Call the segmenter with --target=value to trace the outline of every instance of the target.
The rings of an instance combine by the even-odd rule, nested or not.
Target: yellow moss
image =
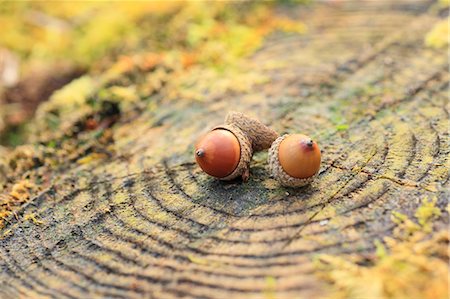
[[[432,220],[440,214],[440,210],[435,205],[436,199],[429,200],[424,199],[422,204],[417,210],[415,215],[418,220],[419,224],[409,219],[406,215],[399,213],[393,213],[393,219],[397,226],[394,230],[394,238],[387,237],[383,240],[386,245],[385,247],[378,239],[375,243],[377,250],[371,266],[361,266],[357,263],[359,256],[341,256],[319,255],[316,261],[320,277],[330,283],[330,288],[326,298],[375,298],[379,299],[388,298],[418,298],[425,299],[446,298],[449,291],[446,277],[449,269],[447,262],[448,254],[446,248],[449,238],[449,234],[446,230],[436,232],[430,235],[432,228]]]
[[[6,229],[8,230],[3,231],[2,235],[0,239],[5,238],[12,234],[12,230],[10,229]],[[1,225],[0,227],[1,229]]]
[[[438,198],[434,198],[430,200],[429,200],[425,198],[422,200],[422,204],[416,211],[415,216],[418,220],[419,223],[427,233],[431,231],[431,220],[441,215],[441,211],[435,206],[437,199]]]
[[[385,247],[381,241],[379,240],[375,240],[374,243],[376,247],[376,253],[377,257],[382,258],[386,257],[387,256],[387,252]]]
[[[439,3],[441,7],[449,7],[450,5],[450,0],[439,0]]]
[[[62,108],[72,109],[77,106],[84,104],[86,99],[93,91],[95,87],[94,80],[88,76],[84,76],[72,81],[61,89],[54,93],[50,99],[53,103],[55,105]]]
[[[264,294],[265,298],[270,299],[275,299],[276,297],[275,291],[276,289],[276,278],[272,276],[266,276],[266,277],[265,281],[266,285],[264,292]]]
[[[30,189],[34,188],[36,186],[35,185],[27,180],[24,180],[14,184],[10,193],[10,196],[14,197],[17,200],[24,200],[29,198],[30,196]]]
[[[134,86],[123,87],[119,86],[114,86],[109,89],[112,95],[123,101],[128,102],[135,102],[139,99],[136,93],[136,90]]]
[[[199,265],[214,267],[220,267],[221,265],[221,263],[203,258],[197,256],[191,255],[187,255],[188,259],[193,263]]]
[[[108,156],[107,155],[102,153],[93,153],[77,160],[77,163],[80,164],[88,164],[99,160],[104,159]]]
[[[436,24],[430,32],[426,35],[425,40],[425,44],[429,47],[431,47],[437,49],[444,48],[448,46],[449,44],[449,20],[448,18],[445,20],[441,21]]]
[[[399,226],[397,227],[402,229],[400,230],[405,233],[408,236],[419,231],[420,231],[421,227],[416,223],[410,219],[409,220],[408,216],[399,212],[393,211],[395,212],[392,212],[391,220]]]
[[[28,214],[24,216],[24,220],[27,221],[31,220],[34,224],[39,225],[44,223],[44,222],[38,219],[37,219],[35,214],[31,213],[32,214]]]
[[[4,219],[11,216],[11,215],[15,215],[15,210],[20,206],[25,203],[31,198],[32,194],[38,190],[38,186],[37,186],[28,180],[21,180],[13,185],[10,191],[4,194],[0,194],[0,228],[3,228],[4,224]]]

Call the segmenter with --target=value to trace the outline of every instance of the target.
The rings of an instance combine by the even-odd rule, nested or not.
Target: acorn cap
[[[230,112],[225,119],[225,123],[229,125],[233,125],[239,128],[242,132],[246,134],[251,142],[252,148],[255,151],[259,151],[270,148],[271,144],[279,137],[278,133],[273,130],[262,123],[259,120],[249,117],[242,113],[238,112]]]
[[[244,182],[248,181],[249,175],[249,167],[252,156],[252,150],[251,143],[249,139],[241,129],[236,126],[229,124],[221,125],[214,128],[213,130],[222,129],[227,130],[234,134],[238,140],[240,145],[240,158],[239,162],[237,166],[233,172],[227,176],[219,179],[222,180],[231,180],[241,176]]]
[[[301,187],[310,184],[317,176],[317,174],[307,178],[295,178],[286,173],[280,164],[278,152],[279,152],[279,147],[282,141],[290,135],[286,134],[277,138],[270,148],[268,158],[269,169],[273,176],[279,181],[281,185],[289,187]]]

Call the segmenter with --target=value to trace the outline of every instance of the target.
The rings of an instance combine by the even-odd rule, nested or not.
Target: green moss
[[[21,125],[17,126],[9,127],[7,131],[0,134],[0,144],[2,144],[8,146],[15,147],[24,143],[26,139],[26,128],[24,125]]]
[[[346,131],[349,127],[349,125],[347,124],[340,124],[335,127],[337,131]]]

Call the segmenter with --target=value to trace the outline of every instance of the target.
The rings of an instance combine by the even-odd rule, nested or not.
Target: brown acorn
[[[298,134],[291,134],[279,137],[272,145],[269,151],[269,155],[268,160],[269,164],[269,168],[272,174],[283,186],[296,187],[304,186],[312,182],[316,176],[320,168],[321,156],[320,150],[316,142],[306,135]]]
[[[202,137],[197,143],[195,147],[195,157],[198,164],[206,173],[222,180],[231,180],[240,176],[242,177],[243,181],[247,181],[249,177],[249,166],[253,152],[249,138],[237,127],[232,125],[223,125],[215,128]]]
[[[227,115],[225,122],[226,124],[215,128],[200,139],[197,143],[195,149],[195,158],[200,167],[208,174],[222,180],[230,180],[240,176],[242,177],[243,181],[247,181],[249,177],[249,167],[252,156],[254,152],[269,148],[273,141],[278,137],[277,133],[260,122],[241,113],[232,112]]]

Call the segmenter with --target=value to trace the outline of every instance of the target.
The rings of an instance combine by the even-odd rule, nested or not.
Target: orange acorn
[[[308,136],[300,134],[293,134],[289,135],[284,135],[278,138],[272,145],[269,151],[269,167],[272,174],[283,186],[296,187],[304,186],[312,182],[320,169],[321,155],[318,145]]]
[[[196,143],[195,150],[195,158],[199,166],[208,174],[222,180],[230,180],[240,176],[242,177],[243,181],[247,181],[249,177],[249,167],[253,152],[268,148],[273,141],[278,137],[277,133],[260,122],[241,113],[231,112],[227,116],[225,120],[226,124],[215,128],[204,136]]]
[[[208,174],[222,180],[230,180],[240,176],[247,182],[249,175],[249,166],[252,154],[251,143],[244,133],[238,128],[232,125],[224,125],[215,128],[202,137],[197,143],[195,147],[195,158],[199,166]]]

